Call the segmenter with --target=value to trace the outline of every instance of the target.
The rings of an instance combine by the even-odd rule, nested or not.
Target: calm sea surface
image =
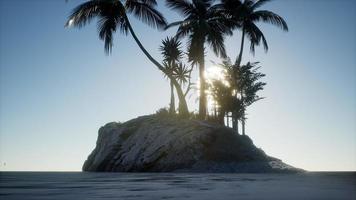
[[[70,172],[0,172],[0,200],[24,200],[31,199],[35,200],[48,199],[58,199],[62,200],[77,199],[116,199],[114,200],[149,199],[155,200],[164,199],[191,199],[206,200],[271,199],[333,199],[337,200],[344,199],[356,199],[356,173],[332,172],[328,173],[324,172],[311,172],[303,174],[198,174],[176,173],[92,173]]]

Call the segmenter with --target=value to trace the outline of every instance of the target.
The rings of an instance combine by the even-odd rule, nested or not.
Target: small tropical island
[[[259,71],[262,64],[257,61],[242,62],[245,42],[250,42],[250,53],[254,53],[256,47],[262,45],[267,53],[268,47],[267,41],[262,31],[258,26],[260,22],[271,24],[287,32],[289,27],[282,17],[271,11],[262,9],[269,0],[222,0],[218,1],[210,0],[165,0],[165,6],[179,13],[182,20],[168,23],[162,14],[157,9],[157,2],[153,0],[101,0],[91,0],[75,7],[66,24],[67,27],[83,27],[97,18],[99,38],[104,41],[104,49],[107,54],[112,54],[113,34],[119,32],[125,36],[130,34],[144,54],[152,63],[152,70],[159,70],[168,81],[170,89],[169,107],[160,109],[153,115],[141,116],[123,123],[111,122],[100,128],[96,146],[83,165],[82,171],[126,172],[234,172],[238,173],[247,172],[300,172],[304,170],[287,165],[278,159],[267,155],[262,149],[256,147],[246,133],[247,107],[264,98],[258,95],[259,91],[263,90],[266,83],[262,80],[265,74]],[[159,62],[146,50],[143,44],[139,39],[130,23],[129,15],[137,18],[141,21],[156,29],[164,30],[178,27],[175,35],[163,39],[162,44],[157,47],[161,54],[163,59]],[[240,48],[236,48],[236,59],[231,59],[227,54],[225,48],[225,38],[232,35],[237,31],[242,33]],[[205,66],[205,55],[210,49],[222,61],[208,71]],[[199,105],[197,114],[188,108],[187,99],[192,92],[197,92],[199,97],[198,101]],[[196,69],[199,77],[197,83],[193,82],[193,73]]]

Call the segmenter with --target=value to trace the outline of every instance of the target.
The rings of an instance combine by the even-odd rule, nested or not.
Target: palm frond
[[[184,20],[183,23],[180,24],[177,31],[176,36],[176,37],[181,38],[185,37],[192,33],[194,29],[197,25],[196,26],[196,21]]]
[[[111,16],[102,16],[98,21],[98,26],[99,38],[104,41],[104,47],[105,51],[107,54],[111,53],[113,44],[113,34],[116,30],[117,21],[120,19],[116,16],[115,17]]]
[[[269,23],[275,25],[285,31],[288,31],[288,26],[284,19],[280,16],[270,11],[266,10],[261,10],[253,13],[251,17],[251,20],[256,21],[262,21],[266,23]]]
[[[253,4],[251,8],[252,10],[256,10],[258,8],[262,6],[266,3],[271,1],[273,0],[259,0]]]
[[[187,66],[180,62],[180,63],[177,64],[174,69],[174,75],[178,81],[179,81],[181,85],[188,82],[189,78],[190,78],[190,74],[191,70],[190,69],[189,70]]]
[[[96,17],[100,15],[102,11],[108,8],[110,3],[104,1],[96,0],[92,0],[87,2],[86,2],[74,8],[67,21],[65,25],[66,27],[73,26],[81,28],[82,27],[89,23]]]
[[[141,2],[146,4],[150,6],[157,6],[157,1],[155,0],[125,0],[128,1],[141,1]]]
[[[261,39],[265,50],[266,51],[268,51],[268,44],[262,31],[253,23],[245,23],[244,27],[246,35],[247,35],[250,41],[250,50],[254,55],[255,49],[256,44],[257,46],[260,45],[261,41]]]
[[[226,51],[225,49],[223,32],[217,30],[213,30],[216,28],[211,28],[208,33],[207,36],[207,41],[210,46],[213,50],[214,53],[219,56],[223,58],[227,57],[226,56]]]
[[[127,33],[127,29],[125,17],[126,17],[124,8],[120,1],[109,1],[91,0],[76,7],[71,14],[68,19],[66,26],[74,26],[80,28],[92,21],[94,18],[98,18],[98,22],[97,25],[99,34],[99,38],[104,41],[104,49],[106,53],[110,53],[112,49],[113,41],[113,33],[116,32],[118,26],[122,33]]]
[[[177,26],[178,26],[184,23],[184,21],[178,21],[170,23],[165,27],[165,31],[166,30],[172,27]]]
[[[244,5],[250,8],[255,4],[254,0],[244,0],[243,5]]]
[[[177,37],[168,37],[163,40],[162,39],[162,44],[159,48],[164,58],[164,61],[171,63],[173,63],[179,61],[179,59],[181,59],[183,55],[183,53],[181,49],[181,43]]]
[[[186,0],[166,0],[166,6],[180,13],[185,16],[191,14],[193,12],[194,8],[193,4]]]
[[[135,0],[127,0],[125,4],[126,10],[130,13],[131,13],[140,20],[149,25],[152,27],[159,29],[164,29],[167,25],[166,19],[165,19],[161,13],[154,8],[155,4],[156,5],[155,1]]]

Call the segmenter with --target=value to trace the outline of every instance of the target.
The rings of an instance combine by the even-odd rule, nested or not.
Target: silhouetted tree
[[[175,37],[168,37],[163,40],[162,41],[162,45],[160,46],[160,50],[163,56],[163,60],[165,68],[169,74],[175,75],[174,74],[175,67],[177,66],[177,62],[179,62],[183,55],[183,53],[181,49],[181,42]],[[175,105],[174,90],[174,86],[172,81],[170,81],[171,93],[170,103],[170,107],[169,112],[171,113],[175,113]]]
[[[210,80],[208,85],[209,93],[213,98],[213,99],[218,105],[218,114],[217,119],[220,124],[224,124],[224,117],[226,117],[228,122],[231,113],[233,123],[232,125],[234,130],[238,133],[238,121],[241,121],[242,127],[242,134],[245,135],[246,108],[255,102],[263,98],[257,95],[257,92],[263,89],[266,83],[258,81],[266,75],[259,72],[258,62],[252,63],[248,62],[246,65],[238,66],[231,64],[230,60],[227,59],[219,66],[224,69],[222,72],[223,78]]]
[[[231,72],[232,66],[228,60],[227,60],[220,64],[221,69],[219,77],[216,78],[212,77],[212,79],[208,81],[208,88],[209,94],[212,98],[215,104],[214,107],[213,117],[215,117],[220,124],[224,125],[224,119],[225,117],[228,123],[230,117],[230,113],[234,113],[242,115],[242,108],[243,106],[241,100],[237,98],[234,94],[237,90],[232,83]]]
[[[176,37],[180,38],[184,37],[188,37],[188,53],[190,61],[199,65],[200,88],[199,105],[199,115],[201,119],[205,119],[207,107],[206,102],[206,96],[205,92],[206,88],[206,84],[204,75],[205,67],[204,59],[205,41],[210,45],[214,52],[216,54],[222,57],[226,57],[224,42],[224,34],[232,34],[229,27],[225,24],[225,17],[220,10],[216,9],[213,4],[214,0],[194,0],[190,1],[184,0],[165,0],[168,7],[179,12],[185,18],[181,21],[173,22],[166,27],[178,26]]]
[[[251,42],[250,49],[253,54],[255,50],[255,45],[259,45],[262,41],[265,51],[269,50],[268,49],[268,45],[265,37],[263,33],[255,23],[262,22],[269,23],[277,26],[283,30],[288,32],[288,28],[287,24],[282,17],[278,15],[273,12],[266,10],[256,10],[271,0],[244,0],[242,3],[242,0],[221,0],[221,4],[217,7],[223,8],[225,14],[231,23],[231,28],[236,28],[241,29],[242,33],[242,38],[241,43],[240,52],[236,60],[236,64],[240,65],[242,58],[244,43],[245,36],[247,36]]]
[[[185,84],[185,90],[184,94],[185,98],[186,96],[194,84],[194,83],[191,82],[191,74],[193,70],[194,65],[190,65],[192,66],[189,68],[184,64],[182,62],[178,62],[174,69],[174,75],[182,87],[182,89]]]
[[[156,65],[156,67],[167,75],[175,86],[179,85],[177,81],[166,70],[160,63],[153,58],[143,46],[136,35],[126,14],[132,14],[140,20],[155,28],[161,28],[166,27],[166,21],[162,14],[154,8],[157,4],[156,0],[90,0],[78,6],[74,9],[65,26],[75,26],[81,28],[96,18],[98,19],[98,26],[99,38],[104,41],[105,53],[111,53],[113,44],[113,35],[117,30],[126,35],[130,32],[135,41],[142,51],[152,63]],[[188,116],[189,112],[184,98],[184,93],[176,87],[179,101],[183,105],[180,105],[180,115]]]
[[[184,54],[182,50],[181,49],[181,43],[178,38],[174,37],[168,37],[162,41],[162,45],[160,46],[160,50],[163,56],[163,64],[166,68],[167,72],[171,74],[179,84],[181,90],[183,91],[183,88],[186,84],[186,89],[184,93],[185,98],[190,89],[192,85],[191,80],[191,73],[193,69],[193,65],[190,69],[182,62],[183,54]],[[170,82],[171,90],[171,94],[170,113],[175,113],[175,102],[173,86],[172,81]]]
[[[211,96],[216,104],[214,107],[214,118],[216,118],[219,124],[224,125],[224,118],[229,110],[232,106],[233,97],[231,94],[231,89],[229,85],[224,84],[221,80],[215,79],[210,82],[208,82],[208,89]]]
[[[226,58],[220,65],[220,67],[224,68],[226,70],[226,74],[225,78],[228,82],[230,86],[231,94],[233,97],[234,101],[229,111],[231,112],[232,124],[232,128],[238,133],[239,133],[238,122],[242,115],[242,110],[243,106],[241,101],[238,97],[239,89],[239,82],[238,82],[240,74],[239,75],[238,67],[232,64],[230,58]]]
[[[243,107],[240,118],[242,126],[242,134],[245,135],[245,130],[246,112],[246,108],[255,102],[262,99],[264,98],[259,96],[258,97],[257,92],[263,89],[266,84],[266,83],[258,81],[266,75],[257,71],[261,68],[256,65],[260,64],[257,62],[251,63],[249,62],[245,65],[240,66],[238,71],[239,75],[238,85],[240,98]]]

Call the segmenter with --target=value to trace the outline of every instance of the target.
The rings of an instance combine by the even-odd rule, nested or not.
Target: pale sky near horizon
[[[112,56],[105,56],[103,42],[98,39],[95,22],[82,29],[65,29],[64,25],[68,15],[74,7],[83,1],[59,1],[36,0],[29,1],[13,0],[0,0],[0,171],[14,170],[27,171],[80,171],[84,161],[95,146],[98,128],[111,121],[126,121],[141,115],[151,114],[162,107],[169,106],[169,83],[139,49],[130,35],[126,36],[116,32]],[[260,93],[265,99],[248,108],[247,133],[258,147],[262,148],[267,154],[281,159],[288,164],[308,170],[327,171],[356,171],[356,22],[356,1],[350,0],[275,0],[263,7],[279,14],[287,21],[290,31],[286,33],[273,26],[266,24],[260,24],[269,44],[269,52],[265,53],[262,47],[258,47],[254,58],[248,51],[246,43],[243,61],[261,61],[261,71],[267,75],[263,80],[268,83],[264,91]],[[155,58],[161,59],[158,48],[162,39],[175,33],[175,28],[165,32],[159,32],[136,20],[130,16],[134,29],[144,45]],[[226,43],[228,55],[235,59],[239,49],[241,33],[236,31],[234,36],[226,39]],[[170,22],[181,18],[174,12],[160,4],[159,9]],[[207,67],[213,66],[212,61],[219,63],[220,59],[214,56],[208,47],[208,54],[206,61]],[[198,106],[194,96],[189,99],[189,110],[196,110]]]

